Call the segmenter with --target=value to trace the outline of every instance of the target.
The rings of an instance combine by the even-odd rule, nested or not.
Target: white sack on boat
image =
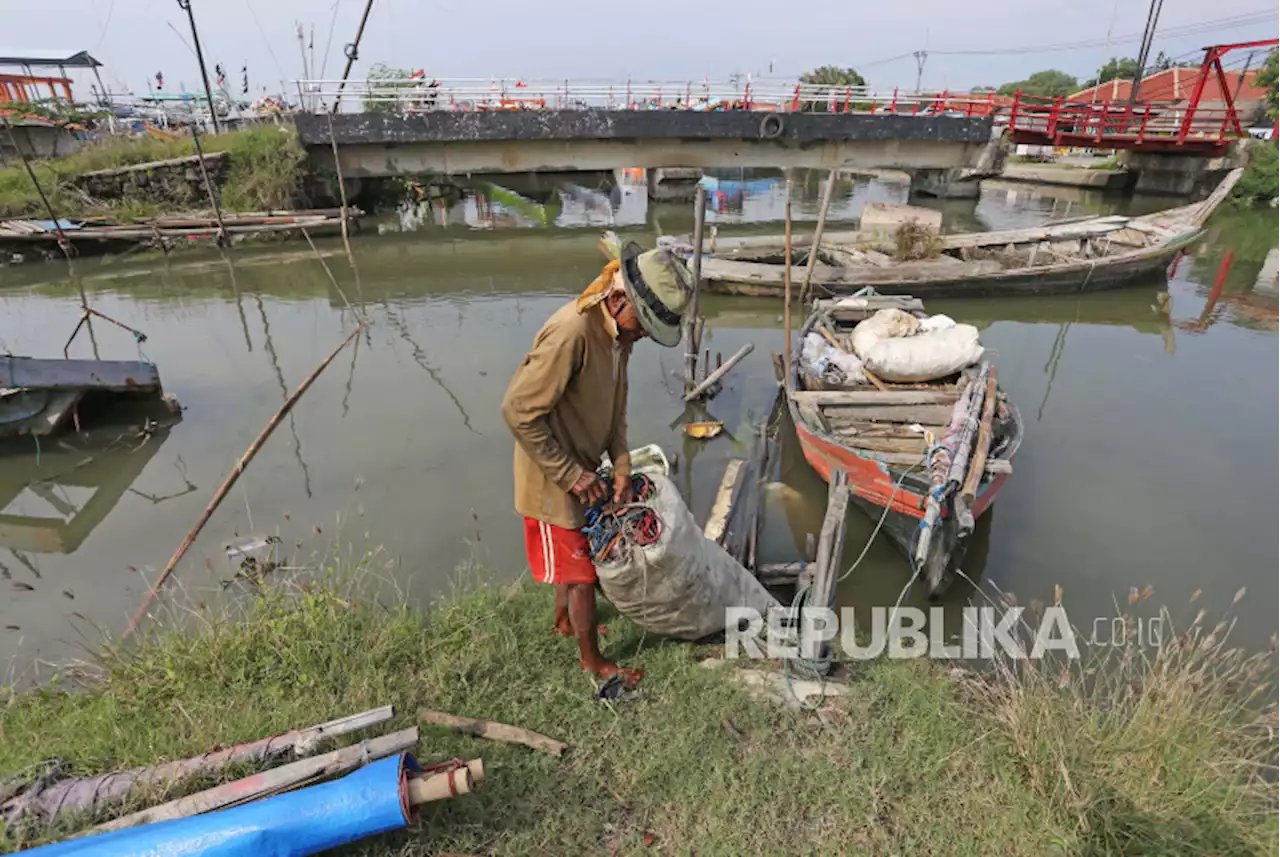
[[[683,501],[674,483],[663,475],[653,475],[654,491],[646,504],[656,512],[664,525],[656,543],[642,548],[624,541],[623,559],[597,565],[597,571],[602,590],[619,612],[650,632],[685,640],[694,640],[724,631],[726,607],[751,607],[763,614],[778,603],[763,586],[719,545],[703,536],[703,531]]]
[[[866,355],[877,342],[883,339],[909,336],[916,333],[920,324],[919,320],[910,314],[898,309],[882,309],[870,318],[857,324],[852,333],[852,346],[855,354],[865,362]]]
[[[866,383],[861,360],[854,354],[835,348],[821,334],[809,333],[802,342],[801,365],[812,374],[836,385],[852,385]]]
[[[944,330],[956,327],[956,322],[948,316],[941,314],[937,314],[919,321],[919,329],[922,331]]]
[[[979,343],[979,331],[971,325],[959,324],[952,328],[928,332],[908,337],[882,339],[875,343],[863,357],[864,366],[883,380],[899,382],[925,382],[951,375],[978,361],[985,350]]]

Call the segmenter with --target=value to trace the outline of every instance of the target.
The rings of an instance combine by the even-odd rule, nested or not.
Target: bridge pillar
[[[1244,147],[1233,146],[1231,153],[1222,158],[1207,158],[1200,155],[1129,151],[1121,159],[1130,172],[1137,176],[1132,189],[1135,193],[1164,194],[1183,196],[1196,196],[1210,192],[1243,155]]]
[[[980,190],[979,181],[981,176],[972,170],[962,168],[954,169],[920,169],[909,171],[911,178],[910,190],[912,194],[918,194],[940,198],[978,198]]]
[[[694,199],[697,186],[704,173],[700,168],[654,168],[646,171],[649,199],[662,202],[669,201],[690,201]]]

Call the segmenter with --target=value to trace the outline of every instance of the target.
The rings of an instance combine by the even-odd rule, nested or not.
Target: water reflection
[[[124,426],[108,424],[91,432],[71,433],[58,438],[47,452],[38,458],[23,454],[31,440],[7,441],[0,445],[0,456],[6,465],[0,469],[0,546],[11,552],[38,575],[37,567],[24,554],[73,554],[110,513],[127,491],[146,499],[154,505],[181,497],[198,490],[189,477],[180,455],[172,461],[174,472],[159,495],[136,490],[131,486],[168,439],[172,428],[182,418],[169,415],[162,425],[145,418],[141,425]]]

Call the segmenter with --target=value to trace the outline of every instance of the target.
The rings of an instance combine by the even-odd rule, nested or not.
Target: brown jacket
[[[629,470],[626,424],[627,374],[630,346],[616,341],[616,327],[601,303],[581,311],[573,301],[558,310],[544,325],[510,383],[502,404],[503,417],[517,440],[514,463],[516,511],[521,515],[571,530],[582,526],[584,508],[570,490],[585,471],[597,469],[605,452],[620,470]]]

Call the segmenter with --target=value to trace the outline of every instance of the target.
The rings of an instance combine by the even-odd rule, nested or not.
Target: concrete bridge
[[[300,113],[294,118],[302,141],[319,166],[332,165],[334,142],[344,177],[365,178],[404,175],[606,170],[621,167],[716,167],[887,168],[942,171],[975,167],[992,138],[992,118],[975,116],[872,114],[848,112],[769,112],[757,110],[592,109],[434,110],[413,114],[374,112],[332,115]]]

